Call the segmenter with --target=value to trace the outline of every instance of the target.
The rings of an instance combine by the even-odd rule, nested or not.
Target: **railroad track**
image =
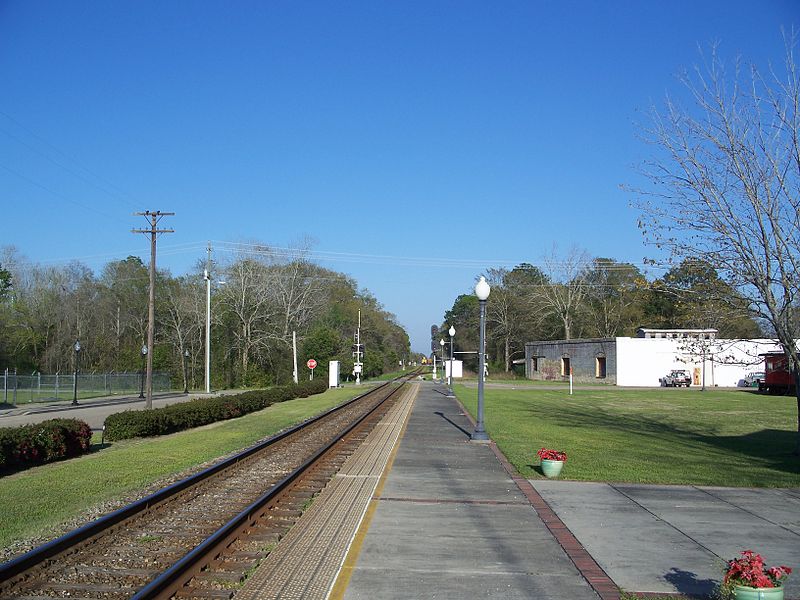
[[[230,599],[246,577],[271,551],[392,404],[403,382],[394,380],[317,417],[273,437],[234,456],[80,528],[0,566],[0,599],[47,600],[53,598],[134,600],[177,598]]]

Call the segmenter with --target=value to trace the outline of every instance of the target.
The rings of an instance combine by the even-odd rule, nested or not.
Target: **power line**
[[[126,203],[129,207],[133,205],[128,194],[115,185],[89,169],[47,140],[33,131],[5,112],[0,111],[1,115],[11,122],[17,127],[50,148],[54,152],[73,164],[96,180],[115,191],[112,191],[99,185],[90,179],[59,162],[44,152],[8,131],[4,129],[0,128],[3,133],[32,150],[47,160],[78,178],[102,191],[110,196],[116,196],[118,200],[125,196],[129,199]]]

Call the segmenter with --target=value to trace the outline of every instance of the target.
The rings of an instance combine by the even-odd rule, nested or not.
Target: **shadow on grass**
[[[800,475],[800,458],[794,454],[798,435],[797,431],[766,429],[739,435],[728,436],[689,430],[676,425],[649,418],[645,415],[610,412],[599,406],[593,406],[591,414],[568,406],[563,406],[555,413],[548,413],[547,421],[557,425],[572,428],[582,428],[596,430],[602,428],[623,433],[652,435],[664,439],[674,438],[678,441],[709,446],[725,452],[756,460],[771,469]],[[529,412],[540,418],[534,409]]]
[[[545,477],[542,467],[539,465],[528,464],[526,466],[539,475],[543,477]]]

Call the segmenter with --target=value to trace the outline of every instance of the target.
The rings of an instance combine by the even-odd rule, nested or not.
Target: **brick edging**
[[[526,478],[519,473],[492,440],[489,445],[498,460],[511,478],[526,498],[549,531],[560,545],[583,577],[602,600],[620,600],[620,591],[618,587],[603,569],[599,565]],[[475,426],[475,421],[457,397],[453,396],[454,400],[471,423]]]

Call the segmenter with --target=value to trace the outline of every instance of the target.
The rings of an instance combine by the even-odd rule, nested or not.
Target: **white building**
[[[712,387],[735,387],[741,384],[748,373],[764,370],[764,359],[758,355],[768,352],[782,350],[775,340],[764,339],[752,340],[730,340],[716,339],[692,340],[669,338],[634,338],[616,337],[617,365],[616,385],[621,386],[648,386],[659,385],[659,379],[674,369],[683,369],[690,372],[693,385]]]
[[[770,339],[744,340],[717,339],[714,329],[680,329],[668,330],[640,329],[636,338],[624,337],[578,340],[542,341],[526,343],[525,365],[527,378],[550,380],[567,379],[572,371],[574,381],[586,383],[593,382],[615,384],[619,386],[659,386],[659,380],[675,368],[690,371],[693,385],[712,387],[734,387],[742,384],[747,373],[765,370],[762,354],[781,350],[780,344]]]

